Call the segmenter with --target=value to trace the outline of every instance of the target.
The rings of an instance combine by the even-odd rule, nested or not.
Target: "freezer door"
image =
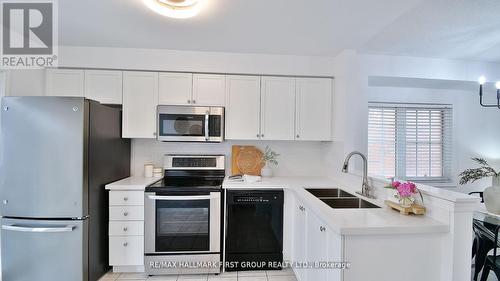
[[[31,281],[35,280],[46,281],[66,281],[70,280],[79,281],[87,280],[87,264],[88,259],[87,246],[87,221],[76,220],[70,221],[29,220],[2,219],[1,228],[1,245],[2,281]]]
[[[86,181],[86,157],[88,117],[88,104],[83,98],[61,97],[4,97],[1,109],[2,117],[1,136],[3,140],[3,159],[0,159],[0,215],[4,216],[30,218],[80,218],[87,214]]]

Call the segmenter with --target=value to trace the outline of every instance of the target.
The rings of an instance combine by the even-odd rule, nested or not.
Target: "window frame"
[[[396,103],[370,102],[368,106],[368,140],[370,140],[370,124],[373,123],[370,114],[372,108],[381,110],[384,109],[391,109],[395,111],[395,118],[394,122],[395,132],[394,148],[395,152],[394,157],[395,164],[394,171],[395,178],[426,183],[449,183],[453,182],[452,174],[453,152],[453,133],[452,129],[453,125],[453,106],[450,104],[435,104],[413,103]],[[429,111],[429,128],[430,132],[433,124],[431,118],[432,111],[441,111],[441,176],[429,176],[423,177],[407,176],[407,163],[406,159],[407,155],[408,134],[407,127],[408,123],[406,118],[408,111],[415,111],[415,130],[418,135],[418,119],[419,111]],[[428,157],[430,163],[427,169],[431,169],[432,162],[431,152]],[[418,148],[419,140],[415,139],[416,153],[418,153]],[[431,151],[432,140],[430,138],[429,143],[429,151]],[[370,160],[370,144],[368,144],[368,152]],[[371,173],[369,168],[369,173],[375,176],[382,176]],[[419,162],[415,160],[415,166]]]

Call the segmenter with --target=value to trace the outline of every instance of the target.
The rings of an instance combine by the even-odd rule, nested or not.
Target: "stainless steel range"
[[[148,275],[195,273],[220,273],[221,251],[221,236],[222,184],[225,173],[224,164],[225,160],[223,155],[166,155],[164,159],[165,178],[146,188],[145,197],[145,270]]]

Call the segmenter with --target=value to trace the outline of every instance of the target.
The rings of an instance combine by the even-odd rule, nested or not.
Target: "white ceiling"
[[[355,49],[365,53],[435,57],[493,61],[500,61],[500,1],[496,0],[267,0],[209,0],[209,6],[196,17],[184,20],[165,18],[151,11],[143,5],[141,0],[96,0],[74,1],[59,1],[59,39],[61,45],[169,49],[253,53],[334,56],[344,49]]]

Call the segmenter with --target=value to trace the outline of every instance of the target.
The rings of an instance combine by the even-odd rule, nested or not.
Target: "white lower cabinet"
[[[293,238],[293,260],[297,266],[295,270],[298,281],[314,281],[318,280],[339,281],[343,280],[343,275],[341,270],[326,267],[328,262],[341,262],[343,258],[343,241],[342,236],[330,230],[327,224],[305,206],[300,200],[296,200],[293,211],[294,215]],[[306,266],[303,268],[300,267],[301,264]]]
[[[113,267],[113,271],[118,272],[130,272],[143,271],[144,263],[144,191],[131,191],[111,190],[109,196],[109,264]]]
[[[109,209],[109,214],[110,220],[144,220],[144,210],[143,206],[110,206]]]
[[[144,236],[119,236],[113,237],[112,235],[109,239],[109,261],[110,265],[117,266],[134,266],[143,264],[144,254]]]
[[[111,236],[115,236],[132,235],[143,236],[144,234],[144,223],[141,221],[110,221],[109,224],[109,235]]]
[[[305,281],[309,279],[307,275],[308,271],[304,268],[300,268],[300,264],[307,263],[307,246],[306,242],[308,238],[307,235],[307,227],[306,210],[299,200],[294,207],[294,213],[293,242],[293,260],[296,264],[296,273],[298,281]]]

